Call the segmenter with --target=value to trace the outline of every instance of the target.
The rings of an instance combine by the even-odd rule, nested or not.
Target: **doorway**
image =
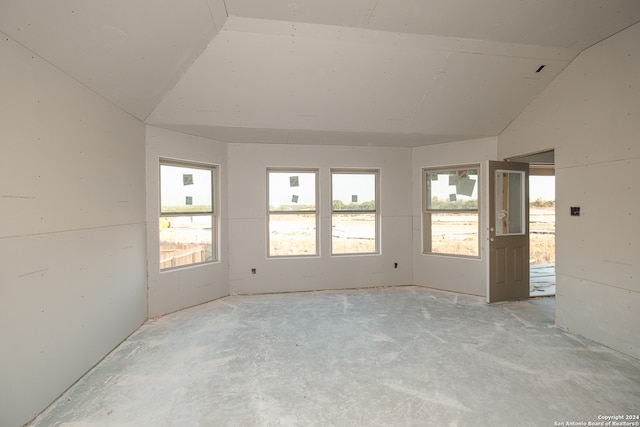
[[[555,175],[535,175],[531,174],[530,180],[530,297],[555,295]],[[530,170],[536,170],[535,166],[530,166]]]
[[[555,296],[556,290],[555,249],[555,237],[556,233],[555,220],[555,168],[554,149],[508,160],[529,163],[530,168],[529,183],[530,222],[529,226],[530,240],[530,297]]]

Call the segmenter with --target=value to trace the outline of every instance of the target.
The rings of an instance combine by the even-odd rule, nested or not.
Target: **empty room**
[[[257,1],[251,0],[0,1],[0,426],[293,426],[640,425],[640,145],[640,2],[636,0],[460,0]],[[541,258],[554,292],[536,298],[533,280]],[[529,187],[534,175],[546,175],[550,188]],[[539,255],[540,235],[554,241]]]

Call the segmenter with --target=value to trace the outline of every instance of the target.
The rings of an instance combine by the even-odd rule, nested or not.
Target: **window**
[[[423,169],[424,198],[423,207],[423,252],[427,254],[441,254],[478,257],[479,253],[478,175],[479,165],[471,165],[437,169]]]
[[[378,253],[378,229],[379,213],[378,204],[379,170],[350,170],[332,169],[331,174],[332,182],[331,251],[332,255],[353,254],[367,254]]]
[[[524,234],[526,229],[525,222],[526,217],[525,200],[524,196],[525,192],[525,172],[521,171],[515,171],[497,170],[495,178],[496,187],[495,191],[496,203],[496,222],[495,227],[496,235],[520,235]]]
[[[160,213],[159,226],[160,270],[165,270],[213,261],[217,259],[217,247],[216,238],[217,220],[214,193],[217,167],[212,166],[166,160],[160,160]]]
[[[268,256],[273,257],[296,256],[314,256],[318,254],[318,219],[317,210],[318,200],[317,181],[318,171],[305,169],[290,170],[276,169],[267,169],[268,205]]]

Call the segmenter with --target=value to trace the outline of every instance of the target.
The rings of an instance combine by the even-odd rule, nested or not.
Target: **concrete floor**
[[[640,361],[554,327],[555,298],[544,298],[488,305],[481,298],[414,287],[401,287],[349,291],[332,291],[255,296],[231,296],[146,323],[35,420],[31,426],[422,426],[518,425],[553,426],[555,422],[598,421],[598,415],[637,414],[640,410]]]
[[[556,277],[555,264],[552,263],[548,264],[539,264],[530,266],[530,297],[547,296],[554,296],[556,291]]]

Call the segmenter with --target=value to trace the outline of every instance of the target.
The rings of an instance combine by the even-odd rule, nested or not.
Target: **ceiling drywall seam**
[[[369,14],[368,18],[367,19],[367,25],[371,25],[371,21],[379,4],[380,0],[376,0],[374,6]]]
[[[544,88],[540,94],[534,98],[498,133],[499,137],[527,108],[545,91],[546,91],[568,66],[578,58],[582,53],[595,46],[602,43],[606,40],[636,25],[640,25],[640,20],[634,23],[612,34],[608,37],[595,43],[579,52],[578,54],[567,63],[565,65],[558,73],[554,79],[550,81],[548,85]]]
[[[226,2],[226,0],[222,0],[223,6],[224,4],[225,12],[225,13],[228,18],[229,14],[228,9]]]
[[[580,52],[580,53],[592,47],[597,45],[614,36],[636,25],[640,24],[640,20],[636,21],[636,22],[629,25],[612,34],[605,38],[587,47]]]
[[[419,109],[423,104],[427,97],[433,84],[438,78],[441,74],[445,74],[444,70],[447,64],[452,53],[450,49],[441,66],[432,79],[428,82],[422,97],[415,107],[409,118],[406,123],[405,128],[405,133],[411,133],[410,129]]]
[[[579,52],[575,57],[565,64],[562,68],[550,82],[532,99],[510,120],[504,128],[500,130],[496,136],[499,137],[514,121],[518,119],[521,114],[534,102],[549,88],[551,87],[553,83],[562,73],[580,54]]]
[[[217,34],[222,30],[222,26],[224,26],[224,22],[220,28],[216,25],[216,22],[214,14],[211,7],[211,3],[209,1],[205,1],[205,3],[209,12],[209,16],[213,25],[215,33]],[[225,17],[225,22],[229,15],[226,3],[226,0],[222,0],[221,2],[224,7]]]
[[[49,60],[22,43],[16,40],[2,30],[0,30],[0,34],[8,41],[10,40],[33,54],[34,55],[47,64],[63,74],[102,99],[119,110],[125,113],[139,122],[143,123],[142,119],[125,110],[125,109],[118,105],[87,85],[59,67]]]
[[[207,9],[209,13],[209,17],[213,26],[214,30],[214,31],[216,34],[218,33],[220,29],[217,28],[213,14],[210,3],[207,0],[205,3],[207,7]],[[225,5],[225,13],[226,11],[226,3]]]
[[[226,30],[230,32],[256,34],[261,36],[292,37],[291,30],[291,25],[295,25],[296,37],[308,39],[327,40],[381,46],[403,46],[411,49],[460,53],[518,58],[527,58],[548,59],[552,57],[568,60],[573,59],[580,51],[573,49],[516,43],[509,43],[476,39],[396,32],[382,30],[322,24],[294,23],[273,20],[232,16],[225,24]],[[514,52],[525,50],[518,54]],[[374,35],[385,37],[372,37]]]
[[[218,34],[222,31],[223,23],[221,28],[217,28],[213,11],[212,12],[210,1],[205,1],[211,22],[211,24],[213,31],[213,35],[206,44],[194,54],[192,59],[183,65],[182,70],[179,70],[175,77],[172,80],[160,93],[156,101],[149,110],[149,111],[142,121],[146,124],[149,117],[155,110],[159,104],[163,101],[165,97],[179,82],[182,78],[191,68],[196,61],[209,46]],[[224,5],[225,17],[225,24],[229,15],[226,3],[226,0],[222,0],[222,4]]]
[[[177,130],[172,129],[161,124],[149,124],[145,123],[147,127],[155,128],[158,129],[162,129],[170,132],[174,132],[198,138],[203,138],[219,142],[226,142],[221,140],[216,140],[212,138],[206,137],[188,130],[187,129]]]
[[[191,60],[184,64],[182,68],[176,75],[172,80],[170,84],[161,91],[160,95],[147,114],[142,121],[146,124],[149,117],[155,110],[158,106],[164,99],[167,94],[179,83],[182,78],[191,68],[196,61],[209,46],[218,34],[216,31],[215,23],[214,25],[212,21],[213,35],[207,44],[202,48],[198,50]]]

